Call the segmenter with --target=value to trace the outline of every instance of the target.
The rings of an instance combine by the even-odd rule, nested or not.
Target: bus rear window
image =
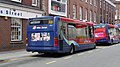
[[[94,25],[95,30],[97,28],[104,28],[104,25]]]
[[[29,25],[35,25],[48,24],[53,24],[53,20],[49,20],[47,19],[45,20],[34,20],[29,22]]]

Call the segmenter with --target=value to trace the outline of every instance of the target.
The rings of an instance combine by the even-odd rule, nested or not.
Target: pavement
[[[6,60],[16,58],[28,56],[33,55],[39,54],[37,53],[28,52],[24,49],[20,49],[22,50],[18,50],[8,51],[0,52],[0,60]]]

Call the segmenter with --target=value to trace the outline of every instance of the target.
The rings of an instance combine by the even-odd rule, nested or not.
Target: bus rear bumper
[[[99,44],[105,43],[109,43],[109,41],[107,40],[97,40],[96,43]]]
[[[30,52],[34,52],[45,53],[63,53],[63,51],[59,51],[58,47],[26,47],[26,51]]]

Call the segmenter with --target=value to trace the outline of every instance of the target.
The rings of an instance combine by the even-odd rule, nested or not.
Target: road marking
[[[5,63],[9,62],[9,60],[0,60],[0,63]]]
[[[86,52],[88,53],[92,53],[94,51],[92,50],[90,51]]]
[[[21,59],[15,58],[9,60],[12,61],[16,61]]]
[[[83,53],[78,53],[80,54],[76,54],[79,56],[85,54]]]
[[[94,51],[99,51],[101,49],[97,49]]]
[[[73,57],[71,56],[67,56],[69,57],[65,57],[64,59],[69,59]]]
[[[45,64],[52,64],[58,61],[52,61]]]

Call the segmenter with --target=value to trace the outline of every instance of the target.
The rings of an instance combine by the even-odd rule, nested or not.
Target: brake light
[[[54,46],[58,46],[58,38],[54,38]]]
[[[28,46],[28,38],[26,36],[26,46]]]
[[[107,34],[106,36],[106,40],[108,40],[109,39]]]

